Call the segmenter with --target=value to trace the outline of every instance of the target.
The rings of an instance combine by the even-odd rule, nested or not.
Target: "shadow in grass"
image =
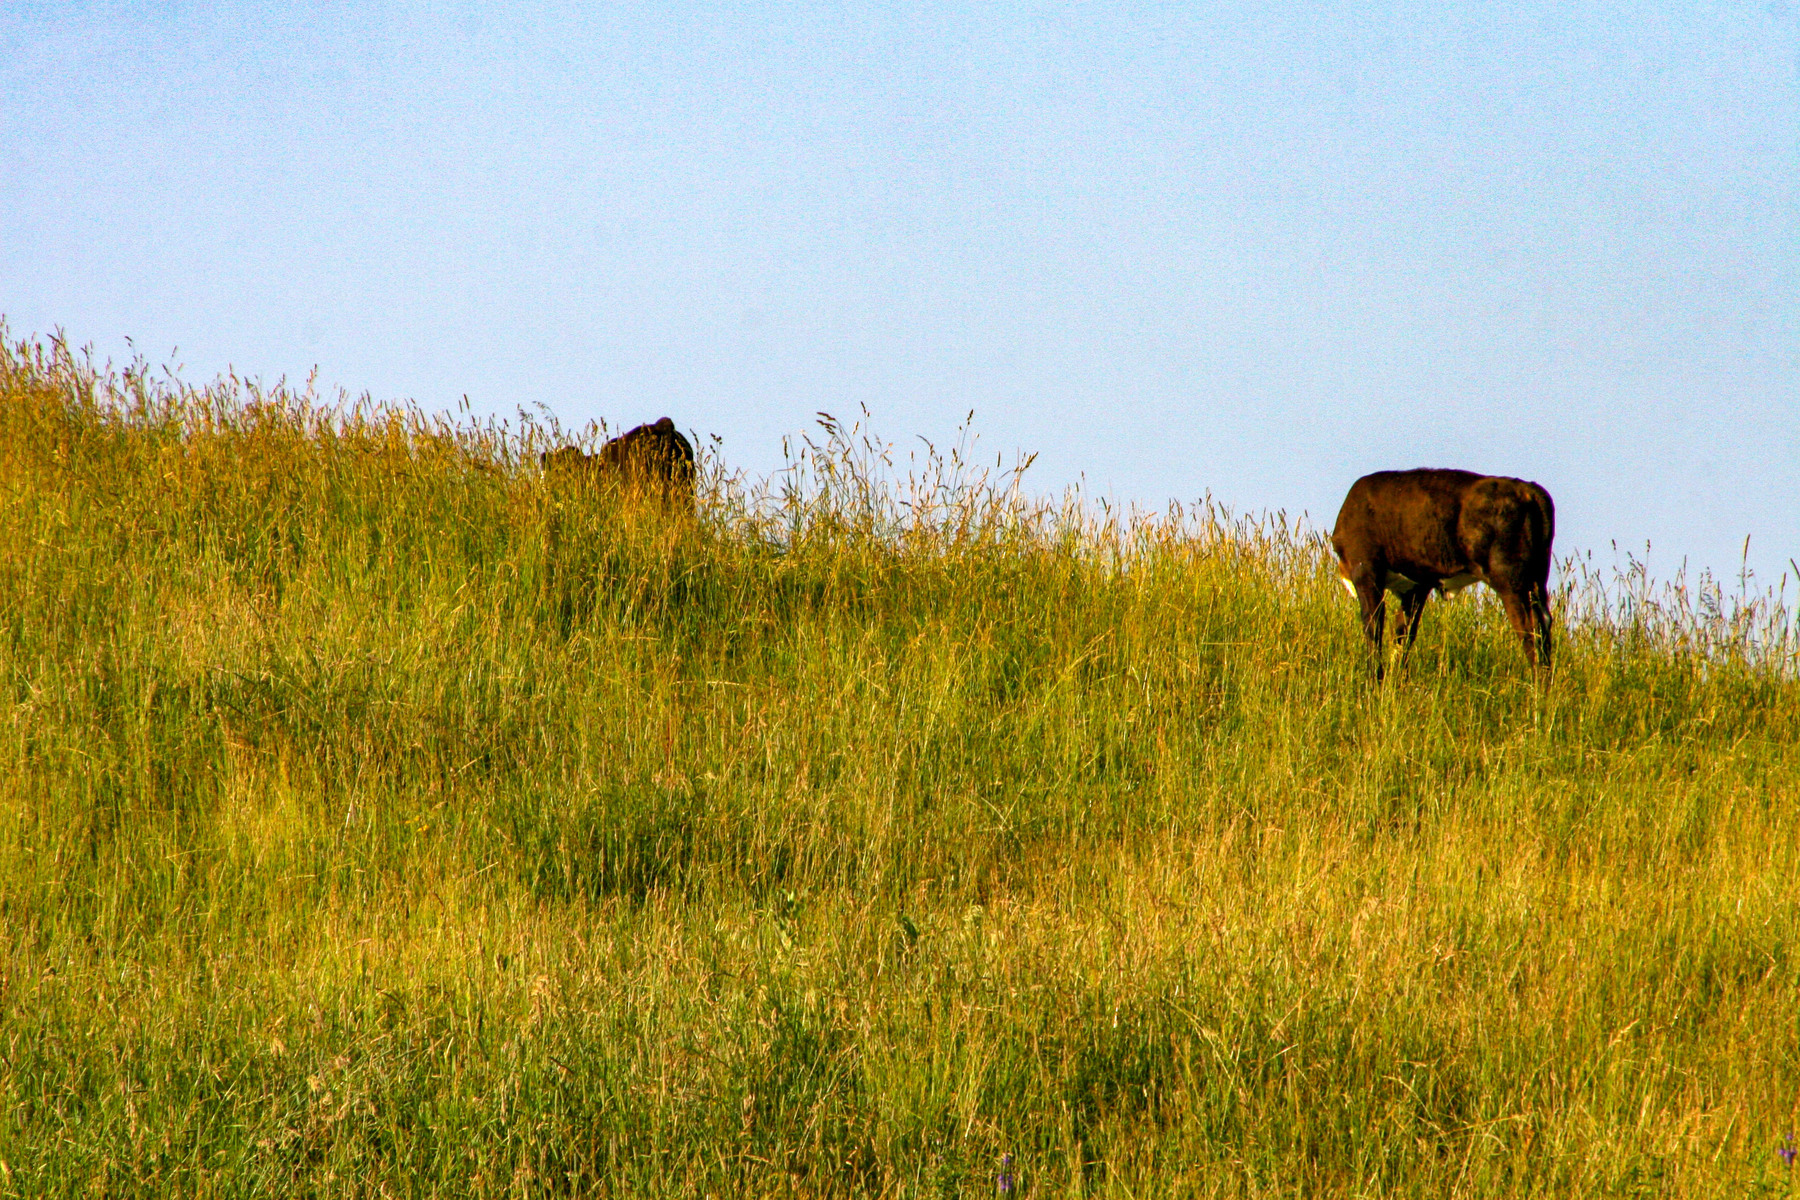
[[[519,878],[532,895],[552,902],[622,896],[639,902],[656,890],[681,890],[689,880],[706,838],[694,817],[699,808],[693,800],[647,783],[604,784],[584,793],[544,792],[517,796],[501,803],[497,824],[512,839]]]

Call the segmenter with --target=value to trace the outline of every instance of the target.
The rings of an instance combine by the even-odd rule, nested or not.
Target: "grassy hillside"
[[[759,497],[715,477],[697,521],[667,519],[542,477],[533,436],[372,407],[321,409],[292,394],[97,374],[52,346],[11,346],[0,371],[0,1195],[480,1195],[1362,1195],[1790,1194],[1780,1139],[1800,1123],[1800,686],[1781,646],[1705,638],[1651,606],[1562,627],[1555,682],[1541,695],[1490,598],[1434,602],[1411,667],[1383,689],[1370,686],[1352,611],[1314,537],[1205,512],[1113,523],[1035,509],[966,475],[884,484],[877,452],[844,436],[804,455],[785,489]]]

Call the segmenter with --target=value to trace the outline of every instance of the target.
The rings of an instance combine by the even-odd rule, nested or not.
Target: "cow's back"
[[[1478,479],[1467,491],[1458,519],[1458,536],[1470,558],[1488,571],[1500,567],[1495,556],[1541,581],[1547,576],[1554,533],[1554,504],[1547,490],[1533,482],[1510,477],[1491,476]]]
[[[593,468],[595,460],[575,446],[564,446],[552,451],[547,451],[540,454],[540,466],[547,473],[567,473],[587,471]]]
[[[665,416],[654,423],[637,426],[603,445],[600,456],[610,467],[629,474],[658,477],[677,482],[692,480],[695,457],[690,443],[675,427],[671,419]]]
[[[666,416],[653,423],[640,425],[604,443],[596,453],[589,455],[574,447],[564,447],[539,456],[546,473],[570,477],[632,495],[651,493],[692,506],[696,473],[694,452],[690,443],[675,427],[672,420]]]
[[[1412,470],[1375,472],[1358,479],[1348,493],[1334,527],[1332,542],[1341,560],[1370,562],[1406,573],[1415,571],[1448,576],[1467,569],[1467,552],[1456,537],[1464,495],[1484,477],[1475,473],[1456,469],[1421,468]]]

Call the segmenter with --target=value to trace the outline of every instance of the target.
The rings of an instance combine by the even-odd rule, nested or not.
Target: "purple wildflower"
[[[1004,1154],[1000,1162],[1000,1170],[997,1176],[997,1193],[1003,1197],[1012,1194],[1015,1182],[1011,1168],[1013,1159],[1011,1154]]]
[[[1782,1143],[1777,1149],[1776,1153],[1781,1157],[1785,1164],[1791,1168],[1796,1156],[1795,1135],[1790,1132],[1784,1138]]]

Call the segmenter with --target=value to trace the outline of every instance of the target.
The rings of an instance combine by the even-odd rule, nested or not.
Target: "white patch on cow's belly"
[[[1447,595],[1458,591],[1478,581],[1478,577],[1471,573],[1461,573],[1442,579],[1440,586],[1443,593]]]
[[[1353,599],[1358,595],[1355,586],[1349,578],[1340,575],[1340,582]]]

